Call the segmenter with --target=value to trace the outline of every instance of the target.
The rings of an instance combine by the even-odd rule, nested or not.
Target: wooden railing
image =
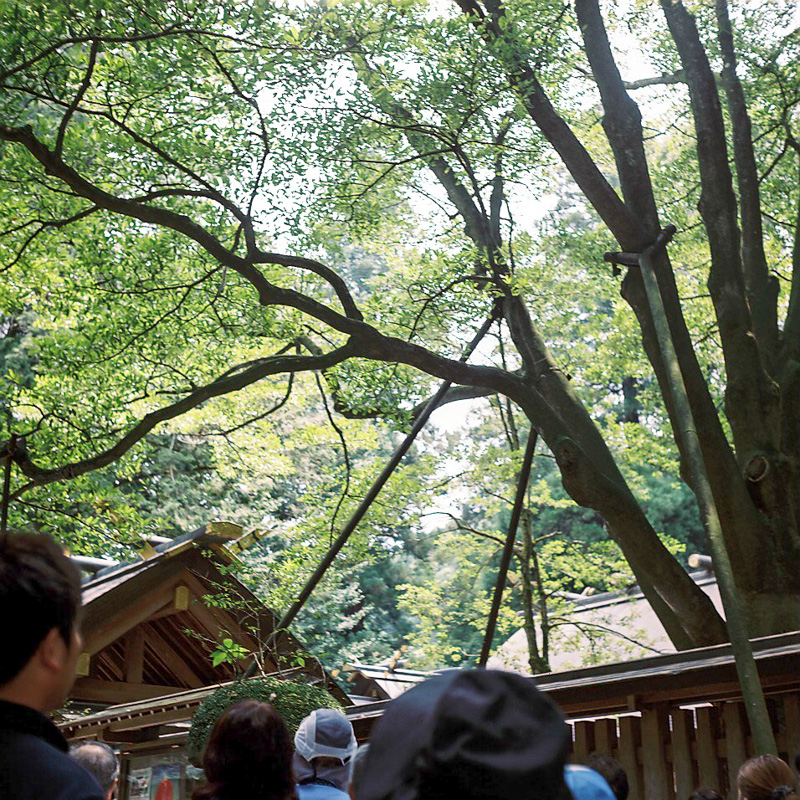
[[[686,800],[696,787],[702,786],[714,789],[732,800],[736,797],[736,775],[741,764],[754,754],[743,703],[737,701],[724,701],[692,706],[663,703],[628,714],[569,720],[573,733],[572,761],[583,763],[591,752],[605,753],[618,760],[627,773],[630,789],[629,800]],[[800,749],[800,692],[794,691],[768,697],[768,705],[781,757],[791,764]]]
[[[534,680],[563,710],[573,731],[572,761],[583,762],[592,751],[606,753],[620,762],[628,775],[631,790],[628,800],[686,800],[696,787],[705,786],[735,800],[735,777],[742,762],[754,754],[730,644],[538,676]],[[800,631],[752,640],[752,645],[781,755],[792,765],[800,747]],[[367,741],[373,724],[381,716],[388,700],[348,709],[359,741]]]

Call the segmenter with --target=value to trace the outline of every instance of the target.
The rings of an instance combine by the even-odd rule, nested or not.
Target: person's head
[[[782,759],[772,755],[762,755],[748,760],[740,767],[737,778],[738,797],[742,800],[798,800],[797,783],[795,776],[790,768]]]
[[[719,793],[713,789],[706,787],[699,787],[689,796],[688,800],[724,800]]]
[[[609,784],[603,776],[595,770],[585,766],[570,764],[565,767],[564,776],[569,792],[573,800],[614,800],[614,795]]]
[[[75,668],[82,644],[79,632],[78,619],[81,603],[80,572],[51,537],[39,534],[19,533],[0,537],[0,616],[3,620],[5,641],[9,643],[0,662],[0,697],[44,711],[54,710],[62,704],[74,681]]]
[[[356,800],[360,795],[359,791],[361,776],[366,759],[366,756],[369,750],[369,744],[366,743],[359,746],[350,763],[350,772],[348,788],[348,794],[352,800]]]
[[[531,800],[558,800],[568,796],[563,775],[570,739],[569,729],[558,707],[537,689],[533,681],[511,673],[483,670],[451,671],[423,681],[390,703],[372,733],[369,752],[360,777],[358,800],[420,800],[427,797],[458,797],[462,800],[492,800],[497,797],[525,797]]]
[[[629,785],[627,776],[621,765],[613,758],[605,754],[594,752],[589,755],[586,762],[586,766],[598,772],[608,783],[617,800],[627,800],[629,792]]]
[[[280,715],[271,704],[254,700],[245,700],[228,708],[220,717],[212,729],[203,759],[203,765],[207,782],[193,793],[194,800],[226,800],[236,798],[258,798],[262,800],[292,800],[296,798],[292,768],[292,749],[290,735]]]
[[[119,771],[119,764],[116,753],[107,744],[97,741],[84,741],[72,746],[70,750],[70,757],[90,773],[96,779],[102,790],[106,800],[113,800],[117,795]]]
[[[295,748],[294,767],[297,779],[301,783],[317,779],[321,779],[334,784],[339,790],[346,791],[350,775],[350,761],[357,751],[357,743],[351,723],[341,712],[326,708],[322,708],[314,711],[303,719],[299,726],[294,739]]]

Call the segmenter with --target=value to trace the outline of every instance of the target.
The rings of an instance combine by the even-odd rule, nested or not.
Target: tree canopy
[[[184,420],[205,434],[244,431],[282,403],[300,372],[321,373],[333,413],[351,418],[383,416],[403,425],[439,379],[456,384],[447,400],[498,394],[514,403],[542,435],[572,501],[599,514],[677,647],[717,643],[725,638],[724,622],[658,536],[640,501],[635,463],[685,457],[682,437],[670,443],[674,409],[640,274],[632,266],[617,284],[601,261],[606,248],[641,253],[669,220],[680,227],[676,243],[656,261],[657,274],[739,589],[745,597],[753,635],[799,627],[798,348],[798,101],[800,97],[800,41],[790,1],[729,6],[727,0],[643,0],[606,8],[596,0],[457,0],[439,5],[416,0],[348,0],[316,4],[171,2],[1,2],[0,113],[4,363],[2,406],[15,509],[138,453],[153,432],[167,433]],[[496,335],[468,364],[459,359],[465,341],[490,317]]]

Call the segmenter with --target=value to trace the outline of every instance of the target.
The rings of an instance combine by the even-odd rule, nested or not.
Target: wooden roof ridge
[[[182,534],[169,541],[150,548],[154,553],[136,561],[128,561],[105,567],[97,572],[82,584],[82,590],[99,588],[108,581],[136,573],[145,568],[194,546],[205,543],[215,544],[242,539],[242,527],[228,521],[213,521],[191,532]]]
[[[608,606],[634,602],[644,599],[644,594],[638,584],[634,584],[618,590],[582,596],[567,596],[562,593],[555,593],[573,603],[577,610],[584,611]],[[717,583],[716,575],[708,570],[702,569],[687,573],[697,586],[702,586]]]

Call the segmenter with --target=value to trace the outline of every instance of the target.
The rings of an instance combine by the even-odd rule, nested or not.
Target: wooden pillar
[[[589,753],[594,750],[593,722],[581,721],[574,724],[575,733],[574,750],[573,750],[575,762],[579,764],[585,764]]]
[[[617,744],[617,723],[615,718],[604,718],[596,721],[594,727],[594,749],[599,752],[614,758]]]
[[[737,797],[736,780],[739,768],[747,758],[746,749],[747,730],[743,714],[744,708],[740,703],[734,702],[724,703],[723,710],[723,715],[725,730],[725,747],[727,764],[728,786],[728,796],[733,800]]]
[[[618,760],[627,774],[629,785],[629,800],[645,800],[643,785],[642,771],[638,757],[638,752],[641,736],[641,720],[637,717],[620,717],[619,723]]]
[[[124,667],[124,678],[125,682],[138,684],[143,682],[144,655],[145,638],[144,633],[141,627],[137,626],[126,635],[124,643],[125,662]]]
[[[716,743],[718,726],[716,709],[712,707],[702,707],[695,710],[697,722],[696,730],[698,779],[699,785],[713,789],[719,792],[721,788],[719,765],[716,748]]]
[[[790,765],[794,765],[794,760],[800,751],[800,694],[794,693],[785,695],[783,699],[784,721],[784,728],[783,735],[784,745],[782,749],[786,756],[787,761]]]
[[[642,748],[642,758],[644,781],[644,790],[647,800],[674,800],[674,794],[671,771],[667,762],[666,753],[666,747],[669,733],[667,707],[658,706],[654,708],[643,710],[641,726]]]
[[[692,745],[694,729],[694,716],[691,711],[683,709],[676,709],[671,712],[672,726],[671,740],[672,746],[672,765],[675,783],[676,797],[680,800],[686,800],[698,785],[697,772],[692,755]]]

